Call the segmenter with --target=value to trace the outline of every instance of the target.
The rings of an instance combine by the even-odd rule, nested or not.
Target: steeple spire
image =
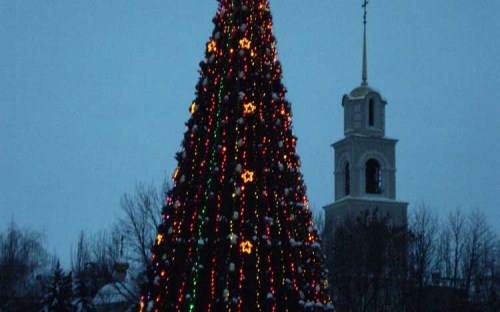
[[[364,0],[364,2],[362,6],[364,10],[363,21],[364,30],[363,37],[363,55],[362,76],[362,81],[361,85],[363,86],[367,86],[368,85],[367,78],[367,55],[366,38],[366,34],[367,14],[367,9],[368,1]]]

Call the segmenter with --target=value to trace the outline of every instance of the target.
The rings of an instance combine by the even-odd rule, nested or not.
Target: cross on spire
[[[364,2],[362,6],[364,10],[364,13],[363,20],[365,26],[367,22],[367,6],[369,2],[366,0],[364,0]]]
[[[364,31],[363,36],[363,56],[362,77],[362,81],[361,85],[363,86],[367,86],[368,85],[367,78],[367,55],[366,38],[366,34],[367,14],[367,10],[368,0],[362,0],[364,1],[362,7],[364,11],[363,20]]]

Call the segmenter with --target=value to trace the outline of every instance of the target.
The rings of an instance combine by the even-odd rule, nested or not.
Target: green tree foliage
[[[181,150],[176,156],[178,165],[173,176],[173,186],[167,197],[153,247],[153,263],[149,272],[149,281],[141,299],[142,306],[162,311],[226,310],[274,310],[323,311],[332,309],[319,234],[314,228],[296,148],[297,139],[293,134],[291,104],[285,99],[286,89],[282,82],[282,68],[278,59],[269,0],[218,0],[218,10],[213,20],[214,29],[206,45],[205,60],[200,63],[200,77],[196,86],[196,96],[189,108],[190,114]]]
[[[49,284],[47,286],[46,293],[45,297],[43,301],[44,305],[43,312],[67,312],[76,311],[76,307],[73,303],[73,288],[72,273],[70,272],[66,274],[62,269],[58,260],[51,275]]]

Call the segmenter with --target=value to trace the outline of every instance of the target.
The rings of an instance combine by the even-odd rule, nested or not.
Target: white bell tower
[[[389,217],[393,226],[405,226],[407,221],[407,202],[396,201],[396,162],[395,147],[398,140],[385,137],[385,108],[387,102],[380,93],[368,85],[367,63],[366,26],[366,0],[364,10],[363,59],[361,85],[353,89],[350,93],[343,96],[342,103],[344,110],[344,138],[332,144],[335,156],[334,160],[335,200],[332,204],[325,206],[325,224],[327,229],[335,229],[336,225],[348,218],[355,218],[363,211],[372,211],[377,210],[379,218]]]

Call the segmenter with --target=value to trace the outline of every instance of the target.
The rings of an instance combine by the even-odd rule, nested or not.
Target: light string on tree
[[[154,310],[226,311],[243,311],[251,305],[258,311],[297,308],[297,295],[303,305],[323,305],[329,302],[324,290],[327,285],[315,268],[308,268],[317,264],[317,250],[310,247],[317,243],[317,233],[312,230],[311,216],[295,150],[296,141],[291,132],[291,110],[284,97],[286,91],[281,82],[281,66],[278,61],[270,14],[267,1],[233,0],[219,0],[219,9],[214,23],[216,27],[206,46],[206,59],[203,63],[196,98],[189,107],[190,118],[178,166],[173,174],[174,186],[166,201],[167,210],[163,216],[164,226],[158,233],[153,254],[155,280],[152,285],[156,289],[141,299],[141,309],[145,309],[144,300],[154,299],[146,305],[159,307]]]

